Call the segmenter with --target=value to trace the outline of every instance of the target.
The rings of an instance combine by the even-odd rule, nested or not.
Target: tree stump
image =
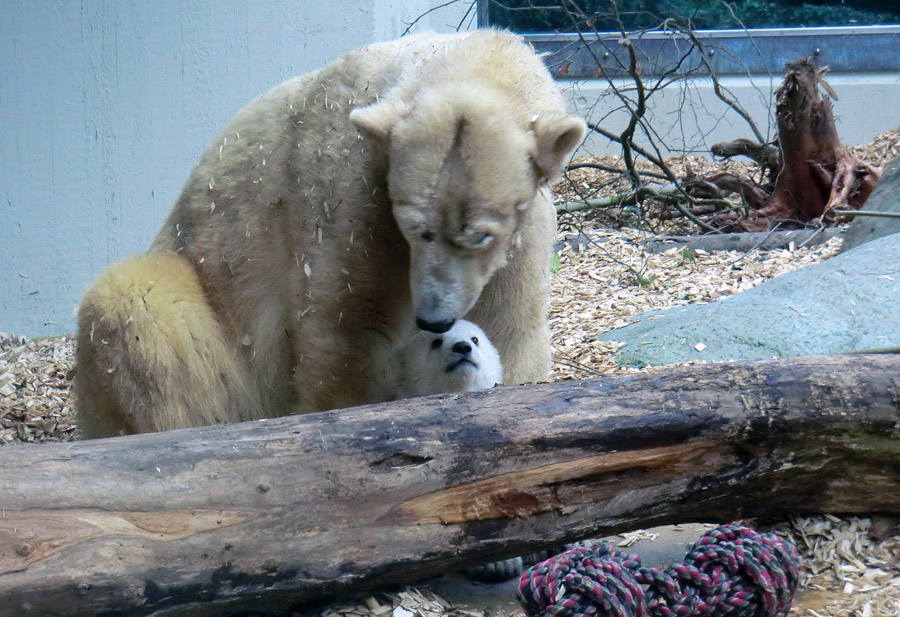
[[[831,100],[821,95],[820,90],[825,90],[832,98],[836,97],[824,78],[828,68],[816,68],[809,57],[787,64],[784,82],[776,92],[776,115],[781,166],[770,197],[760,209],[754,209],[755,203],[751,203],[750,217],[743,218],[730,215],[722,219],[726,226],[743,231],[764,231],[777,221],[792,221],[802,225],[818,218],[829,225],[841,221],[833,210],[858,209],[864,204],[880,177],[880,170],[854,156],[840,141],[835,125]],[[748,148],[746,139],[713,146],[713,152],[725,156],[740,154],[750,156],[755,152],[771,153],[762,146]],[[764,159],[768,166],[775,159],[769,156]]]

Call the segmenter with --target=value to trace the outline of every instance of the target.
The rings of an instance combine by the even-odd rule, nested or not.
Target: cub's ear
[[[537,142],[537,154],[535,162],[541,177],[548,180],[557,175],[561,169],[565,160],[584,138],[586,130],[585,122],[580,118],[568,115],[551,118],[538,117],[533,120],[533,129]]]
[[[352,123],[361,133],[370,138],[378,140],[386,140],[393,127],[409,113],[409,105],[401,101],[390,99],[386,99],[367,106],[354,109],[349,113],[349,118]]]

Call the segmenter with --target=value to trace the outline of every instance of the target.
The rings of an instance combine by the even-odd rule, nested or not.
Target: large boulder
[[[830,259],[778,277],[737,295],[716,302],[643,313],[634,324],[606,333],[601,339],[626,343],[617,356],[621,363],[640,366],[669,364],[695,360],[717,361],[771,359],[900,346],[900,233],[880,237]]]

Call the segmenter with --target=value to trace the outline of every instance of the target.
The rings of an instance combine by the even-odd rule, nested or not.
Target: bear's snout
[[[452,347],[453,352],[464,356],[468,356],[471,353],[472,349],[471,345],[465,341],[459,341],[454,343]]]
[[[455,320],[446,320],[434,322],[429,321],[416,317],[416,324],[418,329],[440,334],[447,332],[453,327]]]

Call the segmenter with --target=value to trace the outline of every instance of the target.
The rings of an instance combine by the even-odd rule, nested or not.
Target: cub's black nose
[[[454,320],[441,321],[437,322],[432,322],[426,321],[420,318],[416,318],[416,324],[419,329],[436,333],[444,333],[451,329],[454,324]]]
[[[465,341],[457,341],[452,347],[452,352],[465,356],[470,354],[472,349],[471,345]]]

